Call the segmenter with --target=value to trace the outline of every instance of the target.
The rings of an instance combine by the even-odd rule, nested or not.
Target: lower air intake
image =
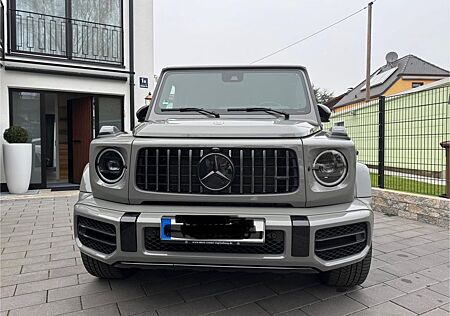
[[[78,238],[83,245],[87,247],[95,250],[105,254],[110,254],[116,250],[116,230],[114,225],[91,219],[86,217],[78,216],[77,219],[77,226]]]
[[[367,223],[359,223],[342,226],[332,227],[318,230],[315,234],[315,255],[324,260],[333,260],[342,258],[357,254],[363,250],[367,244]]]

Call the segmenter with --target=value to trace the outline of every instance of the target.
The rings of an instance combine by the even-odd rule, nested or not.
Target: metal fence
[[[10,8],[9,13],[10,51],[20,53],[27,53],[35,55],[42,55],[77,60],[102,63],[115,64],[119,65],[123,64],[123,30],[121,26],[112,25],[80,20],[57,16],[20,10],[11,10]]]
[[[362,102],[336,110],[332,116],[330,124],[344,125],[355,144],[358,151],[358,160],[369,167],[373,186],[389,189],[438,196],[446,196],[446,182],[445,175],[446,169],[450,168],[446,162],[446,153],[440,144],[450,140],[450,84],[427,90],[385,97],[383,96],[369,102]]]

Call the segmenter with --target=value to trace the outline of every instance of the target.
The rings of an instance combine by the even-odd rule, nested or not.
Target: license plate
[[[189,216],[189,220],[183,222],[186,216],[178,218],[171,216],[161,217],[160,238],[163,242],[190,244],[209,245],[233,245],[256,244],[262,244],[265,240],[265,219],[254,219],[231,217],[228,223],[224,223],[222,216],[220,224],[214,222],[214,216],[208,217],[208,221],[213,221],[205,224],[203,216],[196,225],[192,223],[196,221],[195,216]]]

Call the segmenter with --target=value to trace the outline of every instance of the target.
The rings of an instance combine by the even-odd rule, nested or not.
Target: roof
[[[377,69],[371,76],[371,97],[377,97],[383,94],[391,86],[397,81],[399,77],[407,75],[424,76],[446,77],[450,76],[450,72],[426,61],[416,56],[410,54],[385,65]],[[362,101],[365,99],[365,80],[364,80],[344,96],[334,107],[335,108]]]

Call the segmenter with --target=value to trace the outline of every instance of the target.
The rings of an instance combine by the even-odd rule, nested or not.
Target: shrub
[[[19,126],[11,126],[10,128],[6,129],[3,135],[4,139],[9,143],[26,143],[28,139],[28,132],[23,128]]]

